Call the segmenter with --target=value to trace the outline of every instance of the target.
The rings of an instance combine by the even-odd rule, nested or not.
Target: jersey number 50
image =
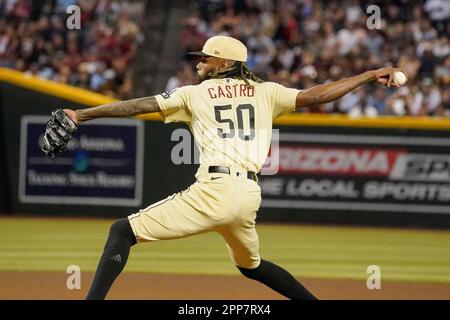
[[[236,110],[237,115],[238,133],[239,138],[244,141],[252,141],[255,137],[255,113],[254,106],[250,104],[239,104]],[[231,105],[222,105],[220,106],[214,106],[215,118],[218,123],[223,123],[228,124],[229,128],[229,132],[224,132],[223,128],[217,128],[217,133],[219,137],[224,138],[233,138],[235,134],[235,125],[232,119],[222,118],[221,111],[229,110],[233,109]],[[244,134],[244,112],[248,112],[248,123],[249,134]]]

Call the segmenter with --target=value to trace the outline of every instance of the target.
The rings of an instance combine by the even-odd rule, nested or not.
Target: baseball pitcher
[[[290,299],[317,299],[288,272],[279,266],[260,257],[258,236],[255,227],[255,220],[261,201],[261,192],[258,182],[258,174],[268,154],[270,144],[273,119],[298,109],[334,101],[363,84],[374,81],[384,85],[397,87],[393,75],[397,68],[385,68],[366,72],[356,76],[302,90],[288,88],[276,83],[263,81],[250,71],[246,65],[247,49],[239,40],[224,36],[216,36],[207,40],[201,52],[192,52],[201,58],[196,67],[200,82],[196,85],[185,86],[158,95],[114,103],[80,110],[60,109],[52,113],[44,136],[42,149],[47,156],[52,158],[64,149],[80,123],[93,119],[105,117],[126,117],[159,112],[165,122],[185,122],[189,127],[200,150],[200,165],[196,174],[196,182],[187,189],[164,199],[113,223],[91,287],[86,299],[104,299],[113,283],[126,264],[131,246],[140,243],[169,239],[181,238],[210,231],[218,232],[224,239],[229,251],[230,258],[244,276],[258,281]]]

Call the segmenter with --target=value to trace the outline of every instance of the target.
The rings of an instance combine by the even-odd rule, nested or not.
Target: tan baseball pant
[[[236,266],[252,269],[260,264],[259,247],[259,241],[255,226],[256,215],[261,203],[261,191],[258,183],[248,178],[243,171],[231,168],[231,174],[217,173],[208,173],[207,166],[200,166],[196,176],[197,181],[184,191],[172,195],[141,210],[137,213],[133,214],[128,217],[133,231],[138,242],[147,242],[161,240],[182,238],[211,231],[215,231],[222,235],[225,240],[232,260]]]

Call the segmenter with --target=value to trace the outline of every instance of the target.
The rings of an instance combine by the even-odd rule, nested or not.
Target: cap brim
[[[198,51],[194,52],[188,52],[189,55],[202,56],[209,56],[209,55],[204,53],[201,51]]]

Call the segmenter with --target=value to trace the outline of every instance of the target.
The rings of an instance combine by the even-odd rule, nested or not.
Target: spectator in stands
[[[446,87],[450,86],[450,55],[448,55],[443,64],[438,66],[437,67],[435,71],[435,77],[437,81],[442,87]]]
[[[176,75],[170,78],[167,83],[165,90],[167,92],[171,91],[176,88],[179,87],[191,84],[195,82],[195,75],[189,63],[183,63],[179,69]]]
[[[413,102],[413,98],[410,94],[410,89],[406,86],[404,86],[395,91],[392,95],[387,98],[385,111],[384,114],[389,115],[403,116],[407,115],[411,115],[412,104]]]
[[[450,88],[448,87],[443,91],[442,95],[442,99],[441,103],[437,109],[436,111],[437,115],[441,116],[450,117]]]
[[[377,86],[373,88],[368,96],[367,100],[370,105],[374,107],[377,111],[377,114],[383,114],[385,111],[386,106],[387,90],[381,87]]]
[[[415,93],[414,98],[411,109],[412,116],[413,115],[423,116],[428,115],[433,115],[437,112],[437,108],[441,105],[441,96],[440,92],[434,82],[432,78],[426,76],[421,82],[419,86],[419,90]]]
[[[348,112],[349,117],[353,118],[366,117],[376,117],[378,114],[378,110],[374,106],[369,104],[365,93],[363,88],[358,88],[357,93],[359,97],[359,102],[352,106],[352,107]]]

